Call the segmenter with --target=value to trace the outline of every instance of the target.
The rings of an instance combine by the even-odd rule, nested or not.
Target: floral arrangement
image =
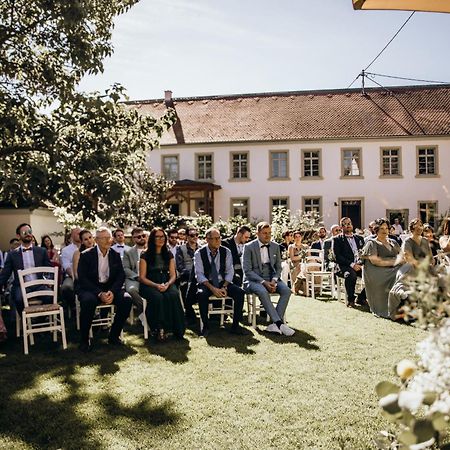
[[[416,351],[419,358],[418,363],[408,360],[399,361],[395,369],[400,381],[400,385],[385,381],[378,384],[376,390],[383,416],[397,426],[396,431],[382,431],[375,439],[375,446],[380,449],[399,449],[416,450],[436,448],[449,449],[450,444],[443,445],[442,438],[450,423],[450,294],[448,289],[450,285],[450,277],[431,276],[427,267],[421,266],[415,279],[410,281],[410,294],[403,308],[409,318],[417,320],[417,324],[423,328],[429,330],[429,336],[418,344]]]

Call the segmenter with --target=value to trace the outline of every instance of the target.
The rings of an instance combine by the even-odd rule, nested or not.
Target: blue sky
[[[103,91],[116,81],[125,86],[131,100],[162,98],[166,89],[172,90],[175,97],[261,92],[338,88],[346,88],[361,70],[367,66],[409,16],[410,12],[388,11],[353,11],[351,0],[225,0],[143,0],[118,19],[113,33],[114,55],[105,61],[105,70],[102,75],[84,78],[79,88],[88,91]],[[424,13],[417,12],[398,36],[369,70],[376,73],[450,82],[450,14]],[[421,84],[376,78],[382,85],[409,84]],[[360,86],[360,80],[353,87]]]

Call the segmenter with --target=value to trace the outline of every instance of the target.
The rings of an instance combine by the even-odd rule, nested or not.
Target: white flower
[[[404,359],[397,364],[396,369],[397,375],[403,380],[409,379],[415,372],[417,368],[416,364],[412,361],[407,359]]]
[[[407,391],[401,391],[398,396],[398,403],[401,408],[407,409],[412,412],[415,413],[422,404],[424,397],[422,393]]]

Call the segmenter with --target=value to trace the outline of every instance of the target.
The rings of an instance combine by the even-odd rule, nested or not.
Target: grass
[[[254,331],[250,336],[239,337],[217,329],[206,339],[200,338],[191,329],[187,332],[185,341],[160,344],[145,342],[139,326],[126,329],[127,348],[113,348],[100,339],[92,354],[79,354],[76,343],[77,333],[69,328],[70,349],[64,351],[47,336],[38,337],[28,356],[23,355],[20,340],[0,346],[0,449],[239,449],[368,449],[376,432],[389,426],[380,416],[374,389],[377,382],[386,379],[395,381],[392,368],[397,361],[405,357],[413,357],[415,344],[426,335],[423,331],[376,318],[366,312],[346,308],[339,302],[292,297],[288,312],[288,323],[298,331],[291,339]]]

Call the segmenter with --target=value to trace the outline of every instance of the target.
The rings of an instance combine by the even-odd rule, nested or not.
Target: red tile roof
[[[310,140],[333,139],[395,137],[397,136],[450,135],[450,84],[436,86],[420,86],[390,87],[388,91],[381,88],[368,88],[365,95],[361,95],[361,90],[355,89],[288,92],[183,98],[173,98],[186,144],[258,141]],[[163,113],[165,108],[164,99],[128,102],[133,107],[137,108],[140,112],[157,117]],[[162,145],[177,143],[173,130],[163,136]]]

